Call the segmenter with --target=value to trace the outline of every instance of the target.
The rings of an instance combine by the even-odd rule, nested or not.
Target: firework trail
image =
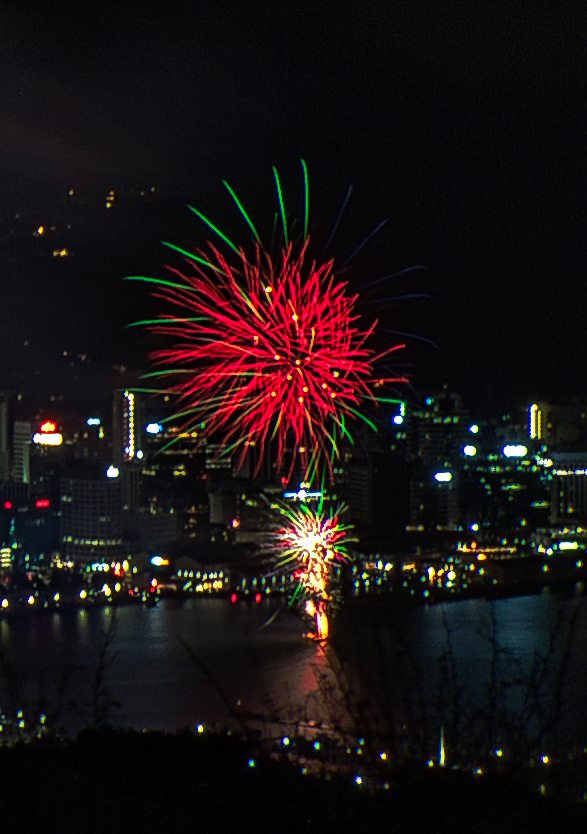
[[[361,410],[366,403],[396,401],[382,395],[393,385],[408,380],[383,371],[385,360],[405,345],[395,344],[381,351],[374,346],[377,320],[364,323],[359,311],[359,295],[350,292],[347,283],[337,278],[334,260],[318,262],[309,255],[309,190],[306,164],[302,161],[304,180],[304,211],[303,234],[292,240],[279,175],[274,171],[283,241],[276,254],[264,248],[258,231],[232,187],[224,183],[253,237],[248,247],[236,245],[200,211],[190,207],[222,244],[221,248],[209,241],[193,253],[170,244],[164,244],[185,257],[184,270],[169,268],[170,280],[135,276],[129,279],[156,284],[154,295],[167,309],[159,318],[135,323],[146,326],[171,344],[153,353],[152,359],[161,369],[144,376],[161,380],[165,387],[157,390],[174,395],[180,405],[174,419],[181,419],[183,432],[204,428],[204,436],[216,438],[241,467],[254,447],[258,472],[270,448],[277,470],[290,479],[297,465],[308,480],[325,469],[330,478],[342,437],[352,442],[350,425],[359,418],[375,428]]]

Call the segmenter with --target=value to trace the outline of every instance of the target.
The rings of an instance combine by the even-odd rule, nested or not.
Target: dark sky
[[[448,382],[464,391],[472,406],[533,397],[560,397],[587,391],[581,364],[587,352],[585,273],[585,146],[587,70],[584,3],[448,2],[376,0],[364,3],[205,1],[159,4],[159,11],[125,11],[103,2],[89,16],[78,7],[1,5],[0,223],[5,230],[16,212],[35,218],[61,204],[71,184],[87,196],[157,184],[157,199],[131,214],[86,225],[67,267],[2,252],[3,283],[0,327],[4,361],[26,361],[15,352],[16,334],[33,333],[45,351],[70,346],[135,363],[138,345],[122,328],[145,303],[145,290],[122,285],[122,275],[144,271],[157,275],[168,256],[157,244],[162,238],[189,245],[204,241],[205,232],[184,206],[189,200],[236,234],[244,232],[219,181],[224,177],[234,185],[262,227],[275,208],[270,165],[280,167],[291,213],[301,213],[299,158],[304,156],[310,169],[313,213],[318,229],[327,233],[349,182],[355,189],[337,240],[341,254],[347,253],[384,217],[390,222],[357,262],[357,284],[414,263],[428,267],[392,283],[388,293],[430,291],[433,301],[395,303],[385,312],[389,325],[434,339],[438,349],[411,351],[421,385]]]

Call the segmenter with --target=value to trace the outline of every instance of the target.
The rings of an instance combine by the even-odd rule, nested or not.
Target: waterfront
[[[2,658],[1,705],[7,715],[15,706],[29,711],[41,701],[48,715],[56,709],[58,721],[71,733],[94,720],[96,672],[102,672],[100,697],[110,720],[117,725],[170,730],[203,722],[221,725],[238,722],[234,715],[258,714],[287,721],[301,718],[309,722],[343,721],[350,694],[341,678],[334,676],[321,647],[301,638],[302,624],[276,599],[258,605],[194,598],[184,601],[162,600],[157,607],[131,606],[82,609],[20,616],[0,622]],[[557,715],[556,735],[550,731],[550,743],[567,747],[587,741],[587,729],[582,706],[587,698],[587,602],[578,590],[569,594],[550,593],[491,602],[474,599],[433,606],[384,608],[349,607],[342,616],[338,639],[344,650],[346,680],[363,681],[374,704],[383,681],[388,699],[394,700],[394,720],[404,727],[415,719],[408,706],[424,696],[431,738],[442,715],[441,700],[450,713],[449,696],[458,691],[462,717],[475,708],[483,710],[492,691],[496,744],[505,713],[522,709],[528,686],[541,673],[535,662],[540,653],[549,657],[540,680],[543,691],[536,703],[548,719],[551,706]],[[103,668],[99,661],[104,635],[115,620]],[[372,715],[363,707],[360,718],[368,725]]]

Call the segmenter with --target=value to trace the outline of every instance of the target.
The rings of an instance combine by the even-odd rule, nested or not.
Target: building
[[[404,456],[400,453],[373,448],[364,448],[353,456],[346,468],[345,484],[343,490],[350,506],[350,519],[361,536],[389,544],[391,539],[396,539],[405,532],[409,516],[409,484],[407,464]]]
[[[418,457],[428,471],[435,471],[459,454],[463,444],[467,442],[469,425],[468,414],[464,408],[459,395],[444,389],[440,394],[427,397],[422,405],[408,410],[406,424],[412,454]]]
[[[553,465],[551,469],[551,500],[550,504],[552,525],[569,524],[567,525],[587,524],[587,452],[581,453],[552,453]]]
[[[7,482],[10,478],[10,456],[11,440],[9,431],[10,423],[8,398],[5,396],[0,399],[0,482]]]
[[[21,483],[30,483],[30,464],[32,433],[32,425],[30,421],[23,421],[19,420],[14,422],[13,428],[12,447],[12,456],[11,475],[13,481]]]
[[[550,448],[560,452],[582,451],[587,448],[587,402],[574,397],[568,404],[561,405],[542,401],[533,403],[527,409],[528,439],[538,442],[540,441]]]
[[[61,522],[60,527],[60,537],[64,555],[68,558],[85,563],[101,561],[108,562],[126,556],[126,549],[123,543],[123,505],[122,484],[118,478],[107,477],[105,473],[88,471],[63,477],[60,483]]]

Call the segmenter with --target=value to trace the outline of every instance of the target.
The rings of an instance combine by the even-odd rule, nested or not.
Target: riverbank
[[[139,732],[105,729],[83,731],[75,741],[57,742],[50,739],[0,749],[0,764],[3,774],[3,823],[14,831],[134,832],[143,831],[179,832],[189,830],[219,834],[223,832],[334,831],[338,834],[381,831],[422,832],[498,831],[502,834],[531,830],[536,834],[558,830],[573,833],[587,830],[587,810],[578,803],[572,805],[536,792],[524,778],[495,774],[484,779],[446,768],[427,769],[417,765],[379,770],[379,782],[385,780],[388,790],[374,790],[365,767],[362,781],[350,774],[311,777],[298,762],[260,748],[252,741],[225,734]]]

